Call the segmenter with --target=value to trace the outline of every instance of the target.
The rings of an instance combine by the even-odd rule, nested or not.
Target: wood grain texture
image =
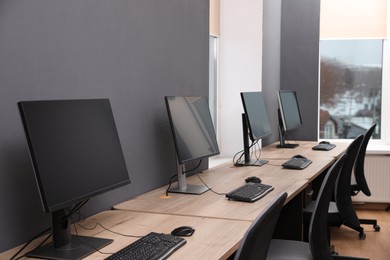
[[[170,193],[170,199],[160,198],[165,193],[167,186],[146,193],[127,201],[114,206],[115,209],[128,210],[143,212],[171,214],[176,215],[207,217],[215,218],[253,221],[262,209],[280,192],[288,192],[287,203],[306,187],[314,179],[331,165],[335,159],[348,145],[339,145],[337,150],[330,152],[325,152],[313,151],[311,148],[316,142],[300,142],[301,144],[297,149],[279,149],[273,144],[262,149],[260,157],[269,160],[269,163],[260,167],[234,167],[231,161],[219,166],[208,170],[202,173],[198,176],[194,175],[187,178],[187,183],[194,184],[202,184],[200,178],[214,191],[220,193],[226,193],[242,185],[247,177],[256,176],[262,179],[263,183],[272,185],[274,190],[258,201],[251,203],[246,203],[231,201],[227,200],[224,195],[219,195],[209,191],[201,195],[193,195]],[[290,170],[281,168],[281,164],[296,154],[300,154],[312,160],[314,162],[303,170]]]
[[[251,222],[243,221],[236,221],[193,217],[177,216],[158,214],[150,214],[135,212],[115,210],[102,212],[89,218],[80,224],[84,227],[94,229],[90,230],[83,229],[77,224],[77,232],[81,235],[95,236],[114,239],[114,242],[95,253],[85,259],[104,259],[110,254],[119,250],[129,244],[137,240],[137,238],[124,235],[142,236],[147,234],[151,231],[165,233],[169,233],[176,227],[185,225],[195,227],[195,233],[190,237],[186,238],[187,242],[184,246],[174,253],[169,259],[226,259],[237,250],[241,239]],[[16,252],[18,248],[16,248],[0,254],[0,259],[8,259]],[[110,230],[108,231],[99,226],[95,227],[98,223]]]

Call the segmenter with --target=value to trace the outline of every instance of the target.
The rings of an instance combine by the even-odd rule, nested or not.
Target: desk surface
[[[330,151],[314,151],[310,148],[317,142],[298,142],[301,144],[298,148],[292,149],[279,149],[273,144],[262,149],[261,158],[269,159],[269,163],[260,167],[234,167],[231,162],[226,163],[208,170],[200,174],[191,176],[187,178],[187,183],[192,184],[202,184],[200,178],[214,191],[220,193],[226,193],[242,185],[247,177],[254,176],[261,178],[263,183],[272,185],[274,190],[258,201],[251,203],[246,203],[234,201],[230,201],[223,195],[219,195],[209,191],[200,195],[190,195],[186,194],[170,193],[169,199],[164,197],[167,187],[163,187],[141,195],[113,207],[116,209],[143,212],[170,214],[175,215],[204,217],[224,219],[253,221],[263,208],[280,192],[288,192],[288,197],[286,203],[296,196],[296,194],[306,188],[309,183],[332,164],[337,156],[347,147],[347,143],[344,145],[339,145],[334,149]],[[312,160],[314,162],[303,170],[290,170],[281,168],[281,164],[295,154],[300,154]]]
[[[243,184],[245,179],[250,176],[260,177],[264,183],[274,185],[274,190],[261,199],[253,203],[236,202],[227,200],[224,195],[219,195],[209,191],[201,195],[192,195],[171,193],[169,198],[164,198],[166,187],[162,187],[115,206],[115,210],[102,212],[91,217],[82,223],[83,226],[91,227],[98,223],[113,231],[135,235],[144,235],[152,231],[168,233],[176,227],[184,225],[193,226],[196,230],[193,236],[187,239],[187,244],[172,255],[169,259],[226,259],[238,248],[240,241],[250,224],[273,198],[280,192],[288,192],[287,203],[299,193],[315,178],[332,164],[335,160],[347,147],[348,143],[338,143],[336,148],[330,151],[314,151],[310,148],[317,142],[299,142],[300,146],[294,149],[279,149],[273,144],[262,149],[261,158],[271,161],[261,167],[234,167],[231,162],[212,168],[199,175],[206,184],[218,193],[226,193]],[[113,243],[101,250],[112,254],[137,239],[112,233],[98,227],[92,230],[77,229],[80,234],[114,239]],[[296,154],[300,154],[312,160],[312,164],[304,170],[292,170],[282,169],[281,164]],[[0,259],[8,259],[21,247],[18,247],[0,254]],[[197,175],[187,178],[187,182],[193,184],[203,184]],[[87,259],[104,259],[107,255],[95,253]],[[31,248],[39,243],[38,239],[32,243]]]
[[[98,223],[111,230],[123,234],[139,236],[145,235],[152,231],[164,233],[170,233],[174,228],[184,225],[188,225],[195,228],[195,233],[190,237],[186,238],[187,242],[184,246],[174,253],[169,259],[225,259],[237,250],[241,239],[250,225],[248,221],[233,221],[229,220],[192,217],[177,216],[158,214],[151,214],[136,212],[114,210],[98,213],[80,224],[88,228],[93,228]],[[83,235],[114,239],[114,242],[100,250],[105,253],[114,253],[130,243],[134,242],[137,238],[119,235],[105,230],[99,226],[91,230],[85,230],[80,227],[77,228],[79,234]],[[0,254],[0,259],[9,259],[16,252],[18,248],[13,249]],[[96,252],[86,259],[103,259],[109,255]]]

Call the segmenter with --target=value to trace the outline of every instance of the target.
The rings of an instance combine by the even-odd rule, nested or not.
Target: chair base
[[[353,226],[351,223],[343,223],[350,228],[359,232],[359,239],[364,240],[366,237],[366,233],[364,232],[364,228],[360,225],[372,225],[375,231],[378,232],[380,231],[380,227],[377,223],[377,220],[373,219],[358,219],[359,226],[356,222]]]
[[[361,224],[372,225],[375,231],[378,232],[380,231],[380,226],[377,224],[377,220],[375,219],[359,219],[359,220]]]

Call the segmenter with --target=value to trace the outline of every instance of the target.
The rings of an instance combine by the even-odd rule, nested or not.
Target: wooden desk
[[[215,219],[157,214],[151,214],[136,212],[113,210],[110,211],[105,211],[88,218],[88,219],[80,224],[85,227],[92,228],[98,223],[111,230],[123,234],[127,234],[139,236],[145,235],[151,231],[165,233],[170,233],[174,228],[184,225],[188,225],[195,228],[195,233],[190,237],[186,238],[187,242],[184,246],[174,253],[169,259],[226,259],[237,250],[241,239],[250,225],[250,222],[244,221],[236,221],[220,219]],[[134,242],[137,238],[121,236],[105,230],[98,225],[94,230],[87,230],[77,227],[78,233],[81,235],[93,236],[114,239],[113,243],[100,250],[105,253],[114,253],[130,243]],[[0,254],[0,259],[9,259],[19,249],[15,248]],[[103,259],[109,255],[96,252],[85,259]]]
[[[224,195],[218,195],[210,191],[200,195],[192,195],[172,193],[170,198],[164,198],[166,187],[162,187],[122,203],[114,206],[115,210],[103,212],[89,218],[81,225],[88,226],[94,226],[97,222],[114,231],[135,235],[144,235],[152,231],[168,233],[176,227],[183,225],[193,226],[196,230],[195,234],[187,240],[187,244],[172,255],[170,259],[226,259],[237,250],[241,239],[251,223],[276,195],[281,192],[287,192],[288,196],[286,204],[283,210],[276,230],[286,230],[295,228],[301,233],[301,229],[296,221],[301,221],[301,213],[296,211],[302,207],[302,192],[314,179],[331,165],[335,160],[347,147],[348,143],[338,144],[336,148],[328,152],[314,151],[310,148],[317,142],[300,142],[300,147],[293,149],[278,149],[274,144],[262,149],[261,157],[270,160],[269,164],[259,167],[234,167],[231,162],[212,168],[198,175],[215,191],[221,193],[226,193],[243,184],[245,179],[250,176],[256,176],[261,178],[263,182],[274,186],[274,190],[255,203],[246,203],[227,200]],[[101,251],[111,253],[117,251],[137,239],[114,234],[99,227],[90,231],[78,229],[79,234],[110,238],[114,238],[114,242]],[[303,170],[290,170],[282,169],[281,164],[296,154],[300,154],[314,161],[309,167]],[[19,249],[16,248],[0,254],[0,259],[8,259]],[[197,176],[191,176],[186,180],[192,184],[203,184]],[[95,253],[87,259],[103,259],[107,256],[100,253]]]
[[[318,156],[322,157],[323,156],[336,158],[339,157],[342,152],[345,151],[348,146],[351,142],[351,140],[343,140],[336,143],[336,147],[329,151],[312,150],[312,147],[318,144],[318,142],[310,141],[293,141],[289,143],[296,143],[300,145],[295,148],[291,149],[285,148],[277,148],[278,142],[271,144],[263,148],[263,158],[268,156],[272,158],[272,156],[285,158],[286,159],[291,158],[293,155],[300,154],[310,159],[314,160]]]
[[[348,143],[338,145],[332,151],[315,151],[311,149],[318,142],[299,142],[300,146],[294,149],[279,149],[273,144],[262,149],[261,158],[268,159],[269,163],[260,167],[235,167],[229,162],[211,169],[199,174],[203,181],[217,193],[226,193],[242,185],[247,177],[256,176],[262,179],[263,183],[272,185],[274,190],[258,201],[251,203],[246,203],[227,200],[224,195],[219,195],[209,191],[201,195],[193,195],[170,193],[170,198],[165,198],[166,186],[141,195],[130,200],[116,205],[114,209],[128,210],[141,212],[171,214],[171,215],[190,216],[236,220],[253,221],[269,202],[280,192],[287,192],[288,196],[275,232],[279,238],[302,239],[302,209],[305,195],[303,191],[323,172],[328,168],[347,147]],[[290,170],[281,168],[281,164],[296,154],[300,154],[312,160],[312,164],[304,170]],[[187,184],[203,184],[197,176],[187,177]]]
[[[293,149],[283,148],[278,148],[275,146],[279,143],[274,143],[262,149],[261,159],[262,158],[270,160],[270,163],[275,164],[281,165],[285,161],[295,155],[299,154],[304,156],[313,161],[313,163],[303,170],[298,172],[305,178],[310,182],[316,178],[336,160],[347,148],[351,141],[345,141],[336,143],[336,147],[329,151],[312,150],[312,147],[318,144],[318,142],[308,141],[297,141],[291,143],[297,143],[300,145],[298,147]],[[321,163],[325,163],[328,162],[325,166]]]
[[[142,212],[170,214],[175,215],[205,217],[225,219],[253,221],[259,213],[277,193],[285,191],[289,192],[288,201],[298,192],[303,190],[307,184],[307,180],[301,179],[298,175],[287,178],[280,178],[280,174],[275,166],[263,166],[260,172],[260,168],[244,167],[238,168],[226,165],[218,170],[211,170],[199,175],[215,192],[222,193],[226,193],[243,184],[246,177],[253,176],[257,176],[261,178],[263,182],[274,186],[274,190],[260,200],[253,203],[246,203],[233,201],[229,201],[224,195],[219,195],[209,191],[200,195],[193,195],[174,193],[170,193],[170,198],[164,198],[165,192],[167,187],[163,187],[141,195],[133,199],[114,206],[114,209],[127,210]],[[194,184],[203,184],[196,175],[187,178],[187,183]],[[274,171],[274,175],[270,174]]]
[[[127,210],[142,212],[170,214],[175,215],[204,217],[226,219],[253,221],[263,208],[280,192],[288,192],[287,203],[299,193],[305,189],[309,183],[330,166],[334,162],[337,152],[333,153],[313,151],[311,148],[315,142],[301,142],[304,143],[295,149],[279,149],[274,145],[268,146],[262,150],[261,158],[270,159],[269,163],[260,167],[234,167],[231,162],[215,167],[204,172],[199,175],[204,182],[216,192],[221,193],[226,193],[243,184],[245,179],[250,176],[256,176],[262,179],[263,183],[269,184],[273,186],[274,190],[258,201],[254,203],[246,203],[227,200],[224,195],[218,195],[210,191],[200,195],[193,195],[170,193],[170,198],[164,198],[165,193],[167,186],[152,191],[141,195],[127,201],[114,206],[114,209]],[[303,170],[290,170],[281,168],[281,164],[295,154],[301,154],[311,159],[313,163]],[[196,175],[187,178],[187,182],[191,184],[202,184],[201,180]]]

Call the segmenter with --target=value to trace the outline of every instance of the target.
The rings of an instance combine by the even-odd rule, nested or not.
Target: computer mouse
[[[182,226],[175,228],[171,233],[172,235],[177,236],[190,236],[194,233],[195,229],[189,226]]]
[[[251,182],[252,183],[261,183],[261,179],[255,176],[252,176],[245,179],[246,184],[247,183]]]
[[[298,158],[307,159],[307,158],[299,154],[295,155],[294,154],[293,158]]]
[[[328,141],[321,141],[320,144],[330,144],[330,142]]]

